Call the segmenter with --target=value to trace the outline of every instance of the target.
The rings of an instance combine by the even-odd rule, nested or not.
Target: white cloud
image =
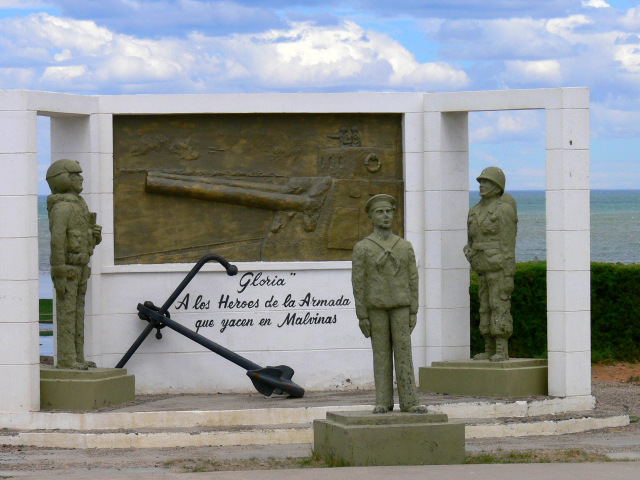
[[[438,88],[445,89],[460,88],[467,84],[468,78],[464,72],[445,63],[418,63],[412,53],[387,35],[366,30],[352,22],[345,22],[339,25],[320,27],[305,23],[297,23],[287,30],[274,30],[258,35],[235,35],[227,39],[202,38],[202,45],[215,43],[220,56],[231,64],[235,76],[248,72],[257,77],[266,88],[297,85],[303,87],[341,85],[346,84],[359,85],[363,88],[370,84],[374,88]]]
[[[553,84],[557,84],[561,82],[562,78],[560,61],[555,60],[545,60],[541,61],[506,61],[506,77],[513,81],[518,83],[541,82],[547,82]]]
[[[0,44],[9,42],[18,47],[11,52],[20,51],[20,61],[36,60],[42,64],[41,89],[51,85],[70,91],[84,90],[116,93],[135,85],[143,92],[145,85],[165,91],[224,91],[331,88],[394,89],[449,90],[463,88],[469,82],[465,71],[443,62],[421,63],[397,41],[385,34],[364,29],[351,21],[325,27],[302,23],[293,24],[287,29],[272,30],[259,34],[236,34],[225,37],[214,37],[195,32],[184,39],[167,37],[160,39],[147,39],[115,33],[92,22],[60,18],[46,14],[37,14],[15,20],[4,20],[4,29],[0,28]]]
[[[543,112],[532,110],[523,110],[521,111],[481,112],[472,113],[469,118],[470,142],[487,143],[499,143],[517,140],[539,140],[544,138],[545,130]]]
[[[62,19],[45,13],[28,16],[21,26],[37,35],[45,42],[56,48],[67,49],[83,54],[96,55],[102,53],[102,49],[112,41],[114,35],[109,30],[97,26],[94,22],[90,21]]]
[[[627,110],[617,108],[613,108],[602,103],[592,103],[590,108],[592,120],[591,125],[592,135],[599,137],[630,138],[638,136],[638,125],[640,125],[640,112],[635,105],[629,104]]]
[[[547,29],[547,21],[543,19],[519,18],[509,18],[507,19],[479,20],[457,20],[444,22],[436,36],[448,57],[476,61],[482,59],[493,59],[547,58],[568,53],[567,42],[562,38]]]
[[[636,8],[631,8],[626,12],[625,16],[621,19],[621,23],[624,28],[631,29],[636,29],[640,28],[640,7],[634,7]]]
[[[50,2],[34,0],[0,0],[0,8],[5,9],[22,9],[26,10],[31,9],[42,8],[50,5]]]
[[[32,69],[24,68],[0,68],[0,85],[3,88],[7,88],[4,86],[14,86],[22,88],[29,88],[32,84],[34,80],[35,74]]]
[[[626,43],[621,45],[616,45],[614,48],[614,59],[622,64],[625,69],[630,72],[640,72],[640,38],[636,37],[635,41]]]
[[[570,34],[577,28],[592,23],[591,19],[584,15],[571,15],[571,16],[559,18],[553,18],[547,21],[546,26],[547,30],[551,33],[559,36],[566,37]]]
[[[44,72],[42,77],[44,81],[55,83],[53,84],[67,82],[85,75],[87,71],[87,67],[84,65],[76,65],[74,66],[61,66],[47,67]]]
[[[609,8],[610,6],[608,3],[603,0],[587,0],[589,1],[582,0],[582,3],[581,1],[583,7],[600,8]]]

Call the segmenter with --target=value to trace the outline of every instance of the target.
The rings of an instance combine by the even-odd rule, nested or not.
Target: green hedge
[[[596,362],[605,360],[634,361],[640,360],[640,265],[591,263],[591,307],[592,361]],[[512,315],[514,319],[514,332],[509,343],[510,357],[546,357],[547,338],[546,317],[546,262],[518,263],[514,280],[515,288],[512,298]],[[471,347],[472,355],[484,350],[484,342],[478,330],[479,317],[478,288],[476,275],[472,272],[470,289],[471,311]]]
[[[53,321],[52,303],[52,299],[39,299],[39,321],[42,323],[52,323]]]
[[[592,263],[591,307],[592,335],[592,361],[599,361],[606,360],[635,361],[640,360],[640,265],[636,264],[629,265],[619,264]]]

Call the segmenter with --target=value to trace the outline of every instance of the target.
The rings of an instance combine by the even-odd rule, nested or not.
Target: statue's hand
[[[68,270],[67,266],[63,265],[61,266],[53,266],[51,269],[51,275],[55,290],[60,294],[63,295],[65,292],[67,284]]]
[[[469,245],[465,245],[463,249],[464,254],[467,260],[470,262],[473,255],[473,250]]]
[[[95,245],[96,245],[100,243],[102,239],[101,234],[102,228],[101,226],[96,224],[92,228],[92,234],[94,241]]]
[[[365,338],[369,338],[371,334],[371,327],[370,322],[368,318],[364,318],[366,319],[360,319],[359,322],[359,326],[361,331],[365,337]]]
[[[410,319],[409,323],[410,327],[410,332],[414,332],[413,331],[417,323],[417,314],[410,314]]]

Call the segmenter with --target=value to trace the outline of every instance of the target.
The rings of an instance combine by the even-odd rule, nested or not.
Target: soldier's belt
[[[66,253],[66,263],[69,265],[83,266],[89,264],[89,257],[87,254],[79,253]]]
[[[500,243],[498,242],[492,241],[494,242],[477,242],[479,243],[474,242],[472,246],[474,250],[485,250],[496,249],[500,249]]]

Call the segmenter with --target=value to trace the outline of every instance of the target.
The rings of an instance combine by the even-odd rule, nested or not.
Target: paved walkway
[[[94,480],[106,479],[113,480],[187,480],[191,479],[204,480],[234,480],[259,478],[263,480],[378,480],[397,479],[410,480],[414,479],[461,480],[598,480],[640,480],[640,462],[625,462],[624,463],[538,464],[484,465],[420,466],[396,467],[358,467],[323,469],[239,471],[204,473],[164,473],[160,474],[120,473],[102,473],[94,471],[77,474],[66,474],[57,475],[51,472],[27,473],[13,474],[11,478],[22,479],[49,479],[64,478],[69,480],[90,478]]]

